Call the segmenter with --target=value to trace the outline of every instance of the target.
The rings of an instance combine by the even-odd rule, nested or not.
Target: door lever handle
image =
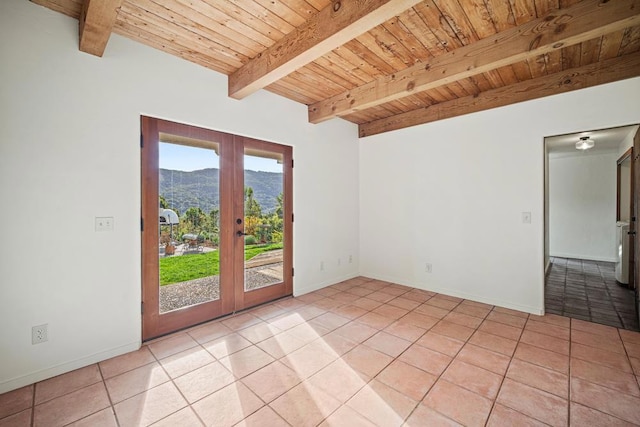
[[[628,231],[627,234],[630,235],[635,235],[636,233],[636,231]]]
[[[239,237],[246,236],[247,234],[242,231],[238,230],[240,231],[237,231],[236,235]]]

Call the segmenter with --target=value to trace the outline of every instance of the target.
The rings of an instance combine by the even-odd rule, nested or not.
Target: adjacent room
[[[537,425],[640,425],[640,336],[636,300],[623,304],[612,289],[633,293],[640,274],[635,235],[640,153],[640,9],[636,1],[430,0],[4,0],[0,4],[0,194],[6,206],[0,228],[0,426],[451,425],[478,426]],[[547,139],[571,135],[571,156],[556,154]],[[607,150],[596,132],[625,128],[626,134]],[[626,289],[617,271],[624,229],[626,233]],[[580,227],[595,216],[604,220],[606,237]],[[596,147],[574,156],[575,144],[588,135]],[[580,174],[561,189],[551,186],[571,169]],[[596,272],[609,292],[593,288]],[[617,314],[602,312],[605,298]],[[607,204],[586,204],[603,195]]]
[[[632,194],[631,153],[638,126],[624,126],[616,128],[588,131],[545,138],[546,165],[545,172],[545,260],[547,275],[545,289],[545,312],[636,331],[638,330],[637,293],[633,277],[634,216]]]

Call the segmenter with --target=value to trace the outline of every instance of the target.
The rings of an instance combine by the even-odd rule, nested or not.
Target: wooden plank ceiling
[[[316,123],[339,116],[358,125],[361,137],[604,83],[640,76],[640,0],[257,0],[30,0],[79,20],[79,46],[82,51],[101,56],[112,32],[180,57],[229,76],[229,96],[240,99],[262,88],[309,106],[309,121]]]

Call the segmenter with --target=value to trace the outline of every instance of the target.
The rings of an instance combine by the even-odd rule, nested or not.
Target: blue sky
[[[219,158],[213,150],[199,148],[168,143],[160,143],[160,155],[159,164],[160,168],[187,171],[198,170],[208,168],[219,168]],[[282,173],[282,165],[278,164],[276,160],[267,159],[251,156],[245,156],[245,169],[257,171],[277,172]]]

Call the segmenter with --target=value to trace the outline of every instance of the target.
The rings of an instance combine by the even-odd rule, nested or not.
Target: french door
[[[142,303],[143,341],[159,336],[292,293],[292,147],[143,116],[141,120],[142,134],[141,162],[142,180]]]

